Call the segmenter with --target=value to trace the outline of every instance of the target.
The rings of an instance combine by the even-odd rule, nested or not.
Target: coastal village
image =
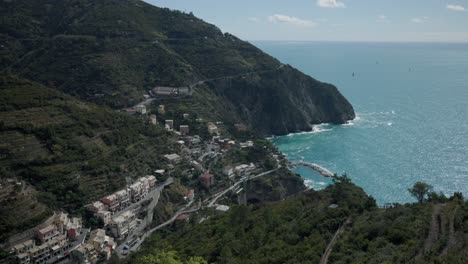
[[[83,216],[72,216],[62,211],[57,212],[43,223],[28,231],[10,238],[5,246],[14,257],[14,261],[21,264],[32,263],[98,263],[108,261],[114,253],[121,259],[132,251],[136,251],[146,237],[154,231],[174,223],[187,221],[190,217],[190,213],[196,212],[204,208],[211,208],[216,212],[221,213],[229,210],[230,205],[217,202],[228,193],[238,197],[238,203],[246,203],[244,185],[247,180],[268,175],[279,169],[283,156],[270,153],[269,159],[274,161],[274,167],[266,170],[264,164],[246,163],[235,163],[226,158],[234,151],[241,151],[253,148],[255,143],[249,140],[241,142],[234,140],[225,133],[223,122],[217,121],[206,122],[199,117],[194,121],[204,125],[207,133],[205,137],[191,133],[189,122],[175,126],[174,120],[158,118],[165,115],[167,110],[165,105],[159,104],[155,113],[147,109],[145,102],[124,110],[130,115],[138,115],[143,121],[155,126],[161,126],[175,137],[176,143],[172,153],[168,153],[163,156],[165,163],[159,168],[154,168],[153,175],[143,175],[129,183],[123,188],[90,203],[86,207],[86,214],[99,221],[99,228],[90,228],[85,226]],[[153,215],[160,196],[165,187],[170,185],[181,176],[188,178],[184,199],[185,203],[168,221],[156,226],[153,222]],[[234,124],[234,130],[240,132],[245,132],[249,129],[244,124]],[[174,96],[174,90],[160,89],[155,92]],[[191,115],[183,112],[179,120],[189,120]],[[152,102],[147,97],[146,103]],[[203,195],[196,193],[201,191]]]

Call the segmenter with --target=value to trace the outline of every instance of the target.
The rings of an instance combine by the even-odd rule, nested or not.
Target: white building
[[[255,166],[252,162],[251,164],[247,165],[248,164],[243,164],[239,165],[234,168],[234,172],[238,177],[249,176],[256,167]]]
[[[153,189],[156,185],[157,180],[155,176],[153,175],[148,175],[146,176],[145,176],[148,181],[150,189]]]
[[[184,136],[189,134],[189,126],[187,125],[180,125],[179,128],[180,133],[183,137]]]
[[[142,188],[142,192],[141,193],[142,197],[146,197],[148,195],[150,188],[148,179],[145,177],[143,177],[138,180],[141,184]]]
[[[227,166],[223,168],[223,174],[229,177],[229,178],[233,178],[235,176],[234,172],[234,168],[231,166]]]
[[[142,191],[143,186],[142,186],[141,182],[138,181],[129,186],[131,197],[132,201],[135,202],[139,201],[142,197]]]
[[[108,209],[106,205],[105,205],[100,201],[96,201],[92,203],[88,208],[90,211],[95,212],[95,213],[99,211],[106,210]]]
[[[115,249],[116,245],[113,238],[106,235],[105,230],[101,229],[96,229],[91,232],[88,240],[88,244],[91,244],[96,251],[100,253],[104,253],[106,257],[106,260],[109,260],[114,249]]]
[[[156,115],[152,114],[154,115],[150,115],[150,123],[154,125],[157,125],[157,119]]]
[[[114,194],[118,197],[119,201],[120,209],[122,209],[129,205],[130,203],[130,197],[129,190],[125,189],[118,191]]]
[[[144,105],[140,105],[136,106],[136,111],[141,114],[145,114],[147,113],[146,106]]]
[[[218,128],[215,124],[211,123],[209,123],[207,127],[208,129],[208,133],[212,135],[213,134],[218,134],[219,132],[218,133]]]
[[[179,163],[181,161],[181,157],[177,154],[167,154],[169,155],[164,155],[164,158],[169,162],[173,164]]]
[[[110,228],[112,235],[117,238],[122,238],[124,237],[135,228],[137,224],[135,215],[134,213],[130,211],[126,211],[119,216],[115,218],[111,221]]]
[[[102,220],[105,226],[109,225],[111,221],[111,216],[112,216],[111,212],[104,210],[100,210],[102,211],[98,211],[95,215],[97,215],[95,216]]]
[[[173,130],[174,126],[174,124],[173,120],[165,120],[165,125],[168,129],[169,130]]]

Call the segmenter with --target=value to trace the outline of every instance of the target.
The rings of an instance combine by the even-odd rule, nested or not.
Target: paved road
[[[149,236],[154,232],[170,224],[175,221],[178,216],[182,214],[191,213],[199,210],[200,208],[201,207],[189,208],[188,209],[189,205],[188,205],[178,211],[175,215],[165,222],[144,233],[139,242],[134,245],[131,250],[137,250],[148,236]]]
[[[125,255],[121,254],[123,250],[123,246],[133,240],[132,238],[133,234],[138,234],[139,236],[138,242],[129,249],[129,251],[135,251],[139,248],[146,238],[156,231],[174,222],[179,215],[184,214],[191,213],[199,210],[204,207],[195,206],[197,207],[190,208],[192,201],[185,206],[179,210],[168,220],[165,222],[145,232],[143,227],[141,229],[142,224],[130,235],[129,235],[127,240],[118,247],[116,249],[117,254],[120,259],[125,258]],[[228,192],[236,187],[245,180],[249,180],[261,177],[272,173],[276,171],[281,168],[281,165],[278,165],[277,169],[272,170],[250,177],[242,179],[235,183],[230,187],[218,193],[202,202],[205,203],[212,199],[208,204],[207,207],[213,206],[219,198],[220,198]],[[148,224],[152,222],[146,222]]]
[[[216,202],[217,200],[233,189],[237,188],[244,180],[250,180],[264,176],[272,173],[273,172],[277,171],[281,166],[280,165],[277,169],[271,170],[254,176],[245,178],[240,180],[235,183],[230,187],[223,191],[215,195],[213,199],[209,202],[208,207],[212,207]]]
[[[123,108],[119,110],[127,110],[135,108],[139,106],[145,105],[143,106],[145,106],[149,104],[157,98],[148,98],[144,100],[131,107]]]
[[[201,80],[188,85],[189,86],[174,87],[170,87],[175,89],[184,88],[189,88],[189,95],[192,95],[195,88],[200,85],[210,82],[218,80],[222,80],[224,79],[226,80],[241,77],[250,75],[255,74],[271,72],[277,71],[285,66],[286,65],[282,64],[276,68],[272,70],[255,71],[243,73],[238,74],[234,75],[220,77]],[[134,108],[141,105],[147,105],[157,99],[154,97],[152,98],[148,98],[137,104],[132,107],[124,108],[120,110],[125,110]]]

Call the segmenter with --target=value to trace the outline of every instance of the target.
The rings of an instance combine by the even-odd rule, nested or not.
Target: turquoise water
[[[357,113],[357,119],[346,125],[341,126],[321,125],[315,127],[315,132],[274,138],[273,142],[293,161],[302,160],[316,163],[336,173],[345,173],[381,204],[389,202],[406,202],[413,201],[407,190],[415,181],[424,181],[434,186],[434,189],[451,195],[454,191],[462,191],[468,198],[468,44],[404,44],[348,43],[297,43],[259,42],[255,44],[268,53],[314,77],[322,81],[335,84],[352,103]],[[330,182],[307,168],[298,168],[295,170],[306,178],[306,184],[315,189],[323,188]]]

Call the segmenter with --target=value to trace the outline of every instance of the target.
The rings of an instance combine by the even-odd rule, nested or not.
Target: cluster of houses
[[[68,256],[69,252],[73,250],[81,244],[86,236],[87,230],[82,230],[82,218],[70,217],[65,212],[61,212],[55,214],[48,222],[37,227],[34,231],[34,236],[12,246],[11,253],[15,255],[16,263],[24,264],[33,263],[52,263]]]
[[[71,252],[71,260],[75,263],[92,263],[92,264],[109,260],[112,254],[116,247],[116,243],[112,237],[106,235],[106,231],[102,229],[96,229],[91,231],[87,242],[82,244],[76,249]]]
[[[98,219],[102,220],[103,224],[105,225],[115,238],[119,238],[123,237],[131,231],[136,225],[136,216],[131,210],[122,212],[123,210],[133,203],[141,201],[156,185],[156,177],[152,175],[147,175],[149,176],[142,177],[126,188],[104,197],[99,201],[93,202],[88,208]]]
[[[173,131],[178,135],[181,136],[185,136],[189,135],[190,130],[188,125],[180,125],[178,131],[174,131],[174,122],[173,120],[165,120],[165,129],[168,131]],[[188,114],[183,114],[186,115]]]
[[[256,168],[256,166],[252,163],[248,164],[242,164],[235,166],[227,166],[223,168],[223,174],[227,176],[231,179],[235,177],[241,177],[250,176],[252,172],[254,172]]]

